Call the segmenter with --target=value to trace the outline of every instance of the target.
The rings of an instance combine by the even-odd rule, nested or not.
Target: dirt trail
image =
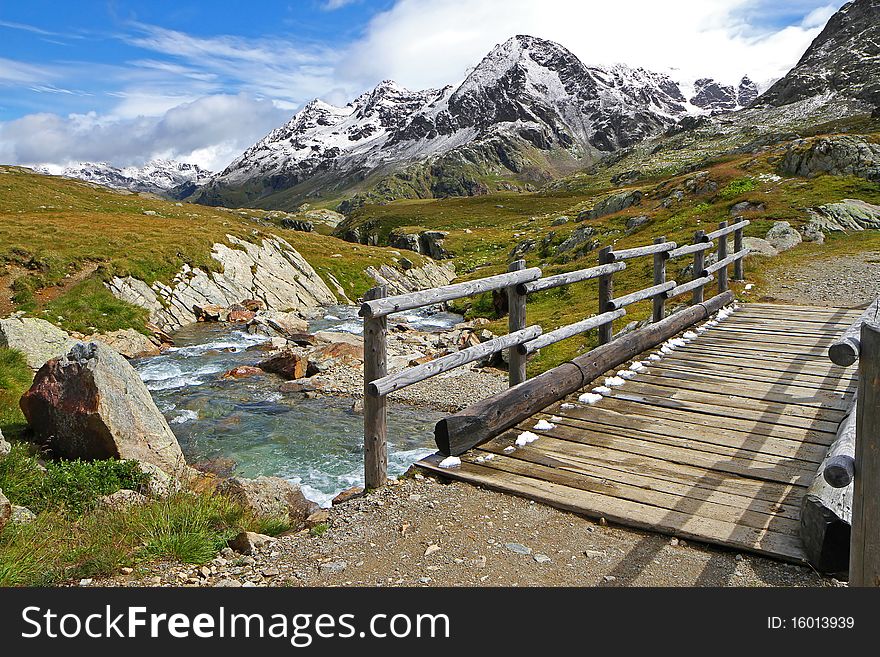
[[[841,307],[864,307],[880,295],[880,252],[867,252],[844,257],[835,257],[807,260],[798,266],[781,271],[777,270],[769,272],[767,276],[768,286],[761,290],[761,301],[774,301],[802,305]]]
[[[38,310],[42,310],[48,303],[69,291],[74,286],[92,275],[98,269],[100,262],[87,262],[81,269],[74,273],[68,275],[62,280],[60,285],[51,286],[38,290],[35,294]],[[0,317],[6,317],[15,311],[16,307],[12,299],[13,293],[12,286],[19,277],[27,275],[31,271],[17,265],[7,265],[4,271],[0,272]]]

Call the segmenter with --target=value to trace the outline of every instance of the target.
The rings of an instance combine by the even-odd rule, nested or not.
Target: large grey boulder
[[[777,249],[765,239],[752,237],[743,237],[743,247],[749,251],[749,253],[754,254],[768,256],[774,256],[778,255]]]
[[[773,227],[766,233],[766,241],[770,243],[778,252],[781,252],[790,249],[799,244],[803,241],[801,234],[791,226],[789,222],[780,221],[774,223]]]
[[[584,249],[591,250],[598,245],[598,240],[593,238],[596,233],[595,229],[589,226],[583,226],[574,230],[560,245],[556,247],[556,253],[563,253],[568,251]]]
[[[851,230],[855,231],[880,228],[880,206],[867,203],[863,201],[854,199],[845,199],[839,202],[826,204],[808,210],[810,217],[809,224],[824,232],[834,232]]]
[[[88,338],[104,343],[118,353],[130,359],[159,355],[160,349],[156,341],[145,335],[133,329],[122,329],[102,334],[97,334]]]
[[[49,361],[37,372],[33,386],[22,397],[20,405],[35,435],[36,441],[48,447],[54,455],[67,458],[100,459],[114,458],[141,461],[154,464],[169,474],[176,474],[186,465],[177,440],[137,373],[125,358],[101,343],[77,343],[66,356]]]
[[[22,317],[12,317],[0,320],[0,347],[4,347],[17,350],[24,353],[28,366],[35,370],[39,368],[50,359],[58,357],[66,353],[76,342],[66,332],[46,321],[38,318]]]
[[[809,177],[820,174],[843,175],[852,175],[872,181],[880,181],[880,144],[870,143],[864,137],[852,135],[840,135],[816,139],[812,142],[799,141],[789,146],[778,167],[781,174]]]
[[[579,213],[578,220],[587,220],[594,219],[621,211],[622,210],[635,205],[640,205],[643,195],[641,191],[637,190],[631,190],[614,194],[603,199],[597,203],[590,209]]]
[[[240,504],[254,514],[261,517],[282,519],[295,528],[304,524],[306,518],[318,508],[316,504],[306,499],[298,486],[282,478],[261,476],[253,479],[234,477],[221,481],[217,487],[217,492]]]

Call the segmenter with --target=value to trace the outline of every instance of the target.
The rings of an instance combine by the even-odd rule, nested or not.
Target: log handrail
[[[744,219],[733,224],[720,227],[718,230],[705,234],[705,239],[709,241],[740,231],[751,223],[749,220]]]
[[[545,277],[526,283],[522,283],[517,286],[520,294],[529,294],[573,283],[594,279],[604,275],[624,270],[627,266],[625,262],[612,262],[606,264]]]
[[[613,321],[626,315],[626,310],[622,308],[618,310],[611,311],[573,323],[543,334],[527,342],[520,344],[517,349],[522,355],[529,355],[545,347],[571,337],[582,334],[592,329]]]
[[[614,262],[660,253],[673,251],[678,245],[674,242],[663,242],[641,247],[630,248],[617,251],[612,250],[610,253],[611,261]]]
[[[860,335],[862,326],[865,322],[880,323],[880,297],[867,307],[860,317],[851,324],[829,348],[828,355],[831,361],[837,365],[847,367],[854,364],[858,360],[860,352]]]
[[[742,259],[748,255],[749,251],[748,248],[719,260],[715,263],[704,268],[701,275],[704,276],[708,276],[722,269],[726,269],[726,267],[738,260]]]
[[[715,246],[714,242],[701,242],[693,244],[685,245],[677,248],[669,252],[669,258],[675,258],[694,253],[698,251],[704,251],[713,249]]]

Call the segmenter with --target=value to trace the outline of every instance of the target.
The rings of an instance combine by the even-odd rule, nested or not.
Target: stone
[[[342,504],[356,498],[364,496],[365,492],[362,487],[354,486],[339,493],[333,498],[332,503],[334,506]]]
[[[231,323],[246,323],[250,321],[255,317],[256,313],[250,310],[244,309],[240,310],[231,310],[227,316],[227,321]]]
[[[588,210],[583,211],[578,214],[578,220],[588,220],[595,219],[618,212],[632,206],[641,204],[643,193],[638,190],[630,190],[613,194],[601,200]]]
[[[305,377],[307,371],[308,361],[304,356],[290,351],[284,351],[258,363],[257,367],[261,370],[267,372],[277,374],[288,380],[296,380]]]
[[[123,329],[112,332],[90,336],[87,340],[96,340],[105,344],[118,353],[130,359],[154,356],[161,354],[159,344],[150,337],[132,329]]]
[[[37,517],[36,514],[26,507],[17,505],[12,505],[12,512],[9,521],[12,525],[21,525],[28,524],[35,521]]]
[[[418,253],[422,253],[419,235],[415,233],[403,233],[396,231],[392,231],[388,239],[388,247],[397,248],[412,251]]]
[[[305,523],[306,527],[311,528],[323,524],[329,523],[330,519],[330,513],[325,509],[321,509],[307,516]]]
[[[856,231],[880,228],[880,205],[875,205],[856,199],[845,199],[839,202],[826,204],[807,210],[810,217],[809,223],[821,232]]]
[[[311,221],[296,219],[285,218],[280,221],[282,228],[284,228],[301,232],[314,232],[314,225]]]
[[[294,334],[301,334],[308,331],[308,322],[297,314],[292,312],[266,311],[255,316],[247,325],[248,332],[253,334],[262,333],[267,335],[278,334],[287,337]]]
[[[272,537],[254,532],[245,531],[240,533],[228,542],[228,547],[241,554],[248,555],[252,555],[261,548],[269,544],[273,543],[276,539]]]
[[[194,304],[192,309],[197,321],[204,322],[214,322],[225,321],[227,315],[226,310],[223,306],[216,304]]]
[[[266,372],[259,367],[243,365],[231,369],[225,372],[222,376],[223,379],[241,379],[264,374]]]
[[[444,239],[448,236],[448,232],[440,231],[425,231],[419,234],[419,239],[421,250],[420,252],[435,260],[451,257],[444,247]]]
[[[217,492],[240,504],[259,517],[281,519],[293,527],[299,527],[303,525],[306,518],[317,509],[317,505],[304,497],[300,487],[282,478],[261,476],[253,479],[234,477],[218,482]]]
[[[710,178],[710,172],[706,171],[701,171],[694,176],[686,180],[684,184],[685,190],[691,194],[698,195],[712,194],[716,192],[719,184]]]
[[[325,372],[339,365],[352,366],[363,362],[364,356],[363,345],[356,346],[343,342],[337,342],[317,348],[308,355],[307,375],[312,376]]]
[[[399,269],[386,264],[376,267],[370,266],[365,269],[365,273],[375,280],[377,285],[387,285],[389,295],[401,294],[446,285],[456,277],[453,263],[447,262],[442,264],[428,260],[418,267],[407,269]]]
[[[551,226],[557,226],[565,224],[571,221],[570,217],[563,215],[556,218],[551,222]]]
[[[825,236],[819,223],[812,219],[802,226],[800,230],[803,240],[807,242],[813,242],[819,244],[823,244],[824,242]]]
[[[11,444],[7,441],[4,438],[1,430],[0,432],[0,458],[7,455],[11,452]]]
[[[646,215],[640,215],[627,219],[626,224],[626,228],[629,230],[635,230],[645,225],[650,221],[650,217]]]
[[[796,246],[802,242],[802,236],[798,231],[791,227],[790,222],[781,221],[777,221],[766,234],[766,241],[779,252],[785,251]]]
[[[547,555],[541,554],[534,554],[533,557],[534,561],[540,564],[550,563],[551,559]]]
[[[750,201],[741,201],[730,207],[729,214],[734,217],[735,217],[745,212],[763,212],[766,208],[763,203]]]
[[[778,173],[785,175],[810,177],[822,174],[856,176],[874,182],[880,182],[880,144],[872,143],[860,136],[852,135],[837,135],[815,139],[812,143],[801,139],[789,145],[778,166]]]
[[[347,563],[344,561],[333,561],[320,564],[319,569],[322,574],[338,574],[344,571],[347,567]]]
[[[279,386],[279,391],[285,393],[298,393],[311,392],[317,390],[316,383],[307,378],[290,381],[286,381]]]
[[[29,367],[34,370],[38,369],[51,359],[60,357],[69,351],[76,341],[64,331],[42,319],[26,317],[12,317],[0,320],[0,347],[4,347],[22,352]]]
[[[743,237],[743,248],[748,249],[750,253],[766,256],[775,256],[779,254],[775,247],[766,240],[760,238],[750,237]]]
[[[179,492],[182,488],[182,483],[178,478],[174,477],[167,473],[158,466],[151,463],[140,461],[138,465],[139,470],[145,474],[149,475],[149,479],[143,488],[145,493],[150,497],[160,499],[165,498],[174,493]]]
[[[318,339],[314,336],[307,333],[292,333],[287,336],[288,343],[289,342],[302,347],[314,346],[318,344]]]
[[[527,239],[520,242],[513,248],[508,256],[508,261],[514,261],[523,258],[528,253],[534,250],[536,246],[536,241],[533,239]]]
[[[583,226],[574,230],[569,237],[556,247],[556,252],[561,253],[583,249],[588,251],[594,249],[598,244],[598,240],[594,239],[596,231],[593,227],[587,226]]]
[[[115,510],[123,510],[131,507],[145,504],[149,502],[149,498],[145,495],[139,492],[127,489],[122,489],[110,494],[99,498],[97,505],[101,508]]]
[[[12,517],[12,506],[10,502],[3,493],[2,489],[0,489],[0,533]]]
[[[345,332],[319,331],[312,335],[319,343],[345,343],[357,347],[363,347],[363,336]]]
[[[503,546],[508,550],[517,554],[528,555],[532,553],[531,548],[518,543],[507,543]]]
[[[21,398],[20,405],[38,443],[48,448],[54,456],[73,459],[80,458],[88,460],[115,458],[141,461],[153,464],[173,476],[185,466],[183,454],[174,434],[137,373],[125,358],[101,343],[76,343],[67,355],[47,362],[37,373],[33,385]]]

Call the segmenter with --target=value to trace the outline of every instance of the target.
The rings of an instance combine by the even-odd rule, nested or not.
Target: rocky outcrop
[[[63,355],[77,342],[65,332],[43,319],[24,317],[12,317],[0,320],[0,346],[19,351],[24,353],[28,366],[36,370],[49,360]]]
[[[407,250],[426,255],[436,260],[444,259],[451,256],[444,247],[444,240],[448,236],[448,232],[431,230],[418,233],[407,233],[395,231],[390,234],[388,240],[388,245],[392,247]]]
[[[778,167],[779,173],[785,175],[809,177],[821,174],[842,175],[851,175],[875,182],[880,182],[880,144],[871,143],[864,137],[852,135],[840,135],[831,137],[819,138],[812,142],[801,140],[790,144]]]
[[[258,245],[227,235],[229,245],[217,243],[213,248],[212,257],[221,264],[221,271],[212,272],[184,265],[169,286],[159,282],[150,284],[132,277],[114,277],[107,286],[118,298],[148,310],[152,322],[161,328],[171,330],[196,321],[194,306],[216,305],[225,308],[249,299],[258,299],[268,309],[299,312],[336,302],[336,298],[316,272],[288,242],[278,237],[267,237]]]
[[[641,204],[643,193],[638,190],[632,190],[617,193],[607,197],[596,203],[593,207],[578,214],[578,220],[588,220],[595,219],[618,212],[624,209]]]
[[[802,236],[798,231],[791,227],[790,222],[780,221],[774,223],[774,226],[767,232],[765,240],[779,252],[793,248],[802,242]]]
[[[94,335],[89,338],[100,341],[127,358],[131,359],[159,355],[160,347],[157,341],[133,329],[123,329],[107,333]]]
[[[248,332],[252,334],[280,335],[288,337],[302,334],[308,332],[308,322],[297,314],[292,312],[268,311],[256,314],[247,325]]]
[[[137,373],[126,359],[102,343],[76,343],[66,356],[51,360],[38,371],[33,386],[22,396],[20,405],[37,441],[51,450],[53,455],[66,458],[101,459],[111,458],[137,460],[153,464],[170,474],[178,472],[185,464],[179,444]]]
[[[402,271],[388,265],[382,265],[378,267],[369,267],[364,271],[376,281],[377,285],[387,285],[389,295],[399,294],[446,285],[456,277],[453,263],[439,263],[428,261],[423,266],[407,268]]]
[[[267,535],[246,531],[240,533],[228,542],[228,546],[236,552],[246,555],[253,555],[261,548],[274,543],[276,539]]]
[[[853,230],[855,231],[880,228],[880,206],[867,203],[863,201],[854,199],[845,199],[841,202],[826,204],[807,210],[811,218],[804,230],[827,232],[833,232]]]
[[[276,477],[260,477],[253,479],[234,477],[220,482],[217,487],[217,492],[238,503],[258,517],[280,519],[295,527],[302,526],[306,518],[318,508],[316,504],[306,499],[299,487],[284,479]]]
[[[583,226],[574,230],[569,237],[565,240],[556,248],[556,252],[560,254],[569,251],[588,251],[594,249],[598,244],[598,240],[594,238],[596,230],[589,226]]]

